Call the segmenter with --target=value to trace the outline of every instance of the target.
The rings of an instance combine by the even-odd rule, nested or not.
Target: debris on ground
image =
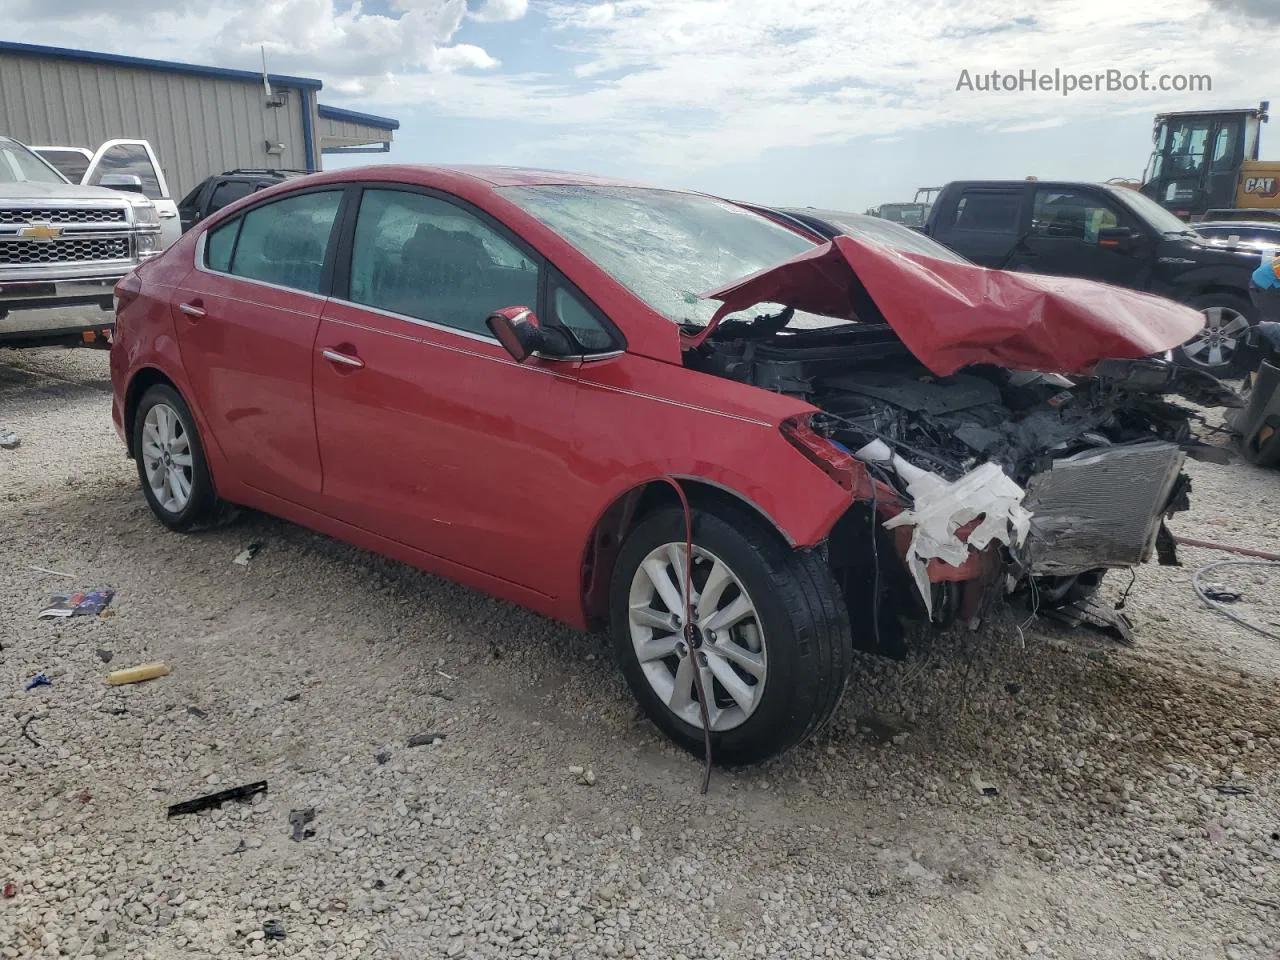
[[[263,546],[261,542],[256,541],[250,543],[246,548],[236,555],[233,561],[234,564],[247,567]]]
[[[11,882],[6,882],[3,886],[3,897],[6,899],[11,899],[15,897],[17,893],[17,888],[15,883]]]
[[[273,919],[269,919],[263,922],[263,933],[266,940],[282,940],[286,938],[286,931],[281,921]]]
[[[994,797],[999,795],[999,790],[996,785],[984,780],[977,773],[973,773],[970,778],[970,782],[979,795],[986,797]]]
[[[103,589],[104,590],[80,591],[69,594],[56,594],[51,598],[50,605],[40,612],[38,618],[61,618],[79,616],[101,615],[111,602],[115,594],[115,590]]]
[[[0,448],[12,450],[18,448],[21,444],[21,439],[19,435],[9,430],[0,430]]]
[[[27,691],[43,686],[52,686],[52,680],[42,672],[36,675],[25,685],[24,690]]]
[[[390,761],[392,754],[388,751],[382,751],[375,755],[375,761],[380,765],[384,765]]]
[[[1207,598],[1213,600],[1223,603],[1234,603],[1242,599],[1242,594],[1238,591],[1232,590],[1225,587],[1214,585],[1206,585],[1204,588],[1204,593]]]
[[[113,652],[105,649],[99,648],[95,652],[101,661],[108,664],[113,658]]]
[[[22,723],[20,732],[22,737],[38,748],[42,746],[27,729],[35,719],[34,715],[29,717]]]
[[[186,710],[188,714],[202,720],[207,717],[207,713],[201,709],[195,706],[187,706]]]
[[[289,815],[289,823],[291,830],[290,840],[299,841],[313,837],[316,832],[312,829],[305,827],[315,819],[316,812],[314,807],[310,808],[292,810]]]
[[[83,805],[89,803],[92,799],[92,795],[89,790],[83,789],[75,795],[74,799]]]
[[[1193,576],[1192,581],[1193,590],[1206,605],[1228,619],[1251,631],[1274,641],[1280,641],[1280,634],[1269,630],[1227,609],[1225,604],[1235,602],[1234,600],[1219,600],[1211,595],[1212,588],[1203,582],[1204,576],[1214,570],[1226,567],[1260,567],[1280,572],[1280,561],[1272,560],[1246,560],[1232,559],[1213,562],[1198,569]]]
[[[1232,783],[1228,782],[1215,785],[1215,789],[1220,795],[1229,796],[1247,796],[1254,792],[1252,788],[1244,784]]]
[[[108,674],[107,682],[110,686],[138,683],[169,675],[171,669],[163,662],[156,662],[114,671]]]
[[[592,769],[579,766],[570,766],[569,771],[570,775],[576,778],[579,783],[583,785],[592,786],[596,783],[596,776]]]
[[[1134,628],[1131,620],[1119,610],[1110,608],[1101,603],[1091,599],[1083,599],[1038,611],[1047,618],[1058,621],[1074,629],[1083,626],[1091,628],[1124,644],[1132,645]]]
[[[435,732],[428,732],[415,735],[409,738],[406,744],[410,747],[417,747],[427,745],[438,745],[446,738],[446,734]]]
[[[301,698],[301,693],[295,693],[297,692],[287,695],[283,698],[284,702],[296,702]]]
[[[74,574],[58,571],[36,565],[28,565],[28,568],[34,571],[50,575],[68,578],[74,578]]]
[[[268,785],[266,781],[260,781],[206,795],[172,805],[168,809],[167,817],[180,816],[220,807],[224,802],[248,800],[256,794],[268,792]]]

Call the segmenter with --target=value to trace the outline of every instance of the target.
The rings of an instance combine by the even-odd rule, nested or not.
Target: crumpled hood
[[[761,303],[776,303],[809,313],[850,320],[877,309],[905,345],[934,373],[943,377],[971,364],[993,364],[1012,369],[1084,374],[1102,359],[1136,359],[1164,352],[1185,342],[1204,326],[1199,312],[1163,298],[1087,280],[1015,273],[937,260],[841,236],[781,263],[701,296],[723,302],[706,329],[684,345],[694,347],[708,336],[723,317]]]

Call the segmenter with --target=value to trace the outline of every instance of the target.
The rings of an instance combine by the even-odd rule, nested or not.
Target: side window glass
[[[79,184],[87,171],[90,160],[78,151],[53,149],[36,151],[44,159],[52,165],[73,184]]]
[[[1198,174],[1204,170],[1206,148],[1209,137],[1210,124],[1206,122],[1184,123],[1174,130],[1171,137],[1169,151],[1173,172],[1180,174]]]
[[[341,199],[341,190],[302,194],[263,205],[244,214],[230,272],[235,275],[312,293],[319,293],[325,253]]]
[[[538,264],[478,217],[444,200],[404,191],[375,188],[364,192],[356,225],[351,267],[350,300],[356,303],[490,337],[484,320],[495,310],[509,306],[535,306],[538,294]]]
[[[963,195],[957,204],[955,229],[1011,233],[1017,230],[1020,195],[973,191]]]
[[[216,185],[211,195],[208,207],[208,212],[212,213],[253,192],[253,186],[250,182],[241,180],[233,180],[231,181],[224,181]]]
[[[1215,139],[1214,149],[1211,161],[1211,171],[1230,171],[1234,167],[1235,141],[1235,127],[1225,126],[1220,128]]]
[[[232,255],[243,219],[237,218],[231,222],[220,226],[210,232],[206,238],[205,259],[206,265],[209,269],[225,273],[230,271]]]
[[[140,178],[144,195],[153,200],[163,198],[156,171],[145,148],[139,144],[120,144],[111,148],[104,153],[93,175],[93,184],[98,186],[103,176],[110,174],[132,175]]]
[[[598,353],[612,350],[615,345],[611,336],[592,311],[579,297],[565,287],[557,283],[553,286],[552,303],[553,310],[560,325],[571,333],[585,353]]]
[[[1100,229],[1121,225],[1115,211],[1096,197],[1067,190],[1041,189],[1036,190],[1031,235],[1051,239],[1068,239],[1090,244],[1096,244]]]

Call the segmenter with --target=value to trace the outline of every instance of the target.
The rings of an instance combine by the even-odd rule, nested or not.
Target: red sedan
[[[788,748],[821,727],[839,700],[857,643],[884,650],[901,642],[899,613],[941,622],[977,615],[1016,582],[1046,598],[1076,596],[1109,568],[1141,562],[1151,550],[1164,513],[1177,507],[1186,419],[1167,395],[1188,388],[1190,373],[1150,359],[1198,330],[1199,314],[1166,302],[1085,282],[999,274],[950,259],[842,238],[827,242],[750,210],[701,195],[536,171],[385,166],[302,177],[221,210],[117,286],[113,420],[138,465],[144,495],[161,523],[183,532],[216,522],[227,503],[253,507],[478,588],[581,628],[610,627],[628,683],[655,722],[682,745],[700,745],[705,721],[721,763],[753,762]],[[1078,495],[1105,480],[1111,502]],[[1190,383],[1200,400],[1217,382]],[[1027,371],[1078,373],[1074,381]]]

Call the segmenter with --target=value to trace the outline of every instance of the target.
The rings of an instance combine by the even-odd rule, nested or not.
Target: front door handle
[[[178,216],[176,211],[168,209],[163,209],[158,211],[158,217],[168,219]]]
[[[197,319],[206,317],[206,312],[198,300],[192,303],[183,302],[179,306],[179,310],[186,316]]]
[[[364,368],[364,362],[360,358],[344,353],[332,348],[326,348],[322,350],[322,356],[331,362],[353,368]]]

